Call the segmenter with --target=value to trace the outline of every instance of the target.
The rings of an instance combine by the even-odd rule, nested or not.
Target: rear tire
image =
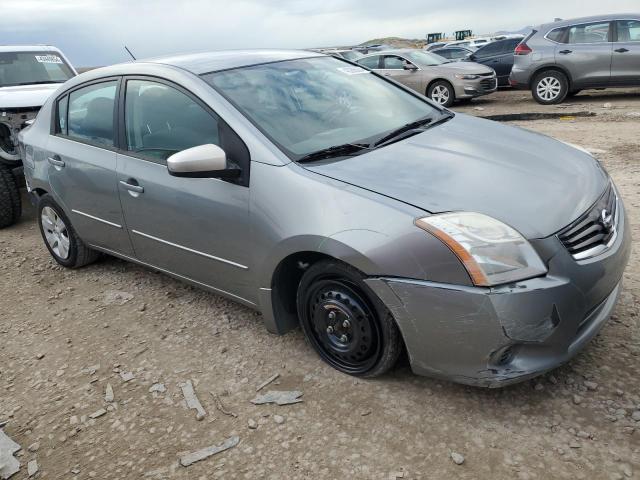
[[[450,107],[454,103],[455,99],[455,91],[452,85],[448,82],[444,80],[438,80],[429,86],[427,90],[427,97],[436,103],[442,106],[446,107]]]
[[[56,262],[61,265],[68,268],[78,268],[94,262],[99,258],[100,254],[86,246],[74,230],[69,219],[61,208],[50,195],[46,194],[39,199],[37,220],[45,245]]]
[[[12,171],[7,165],[0,164],[0,228],[5,228],[14,224],[20,219],[22,207],[20,193],[17,180]]]
[[[532,83],[532,96],[539,104],[546,105],[557,104],[562,103],[567,96],[569,91],[569,86],[567,76],[561,72],[554,70],[549,70],[538,73]]]
[[[400,332],[391,314],[385,306],[363,281],[365,277],[355,268],[335,260],[324,260],[310,266],[302,276],[297,293],[297,309],[303,332],[311,345],[325,362],[341,372],[360,377],[373,377],[381,375],[391,369],[396,363],[403,348],[403,344]]]

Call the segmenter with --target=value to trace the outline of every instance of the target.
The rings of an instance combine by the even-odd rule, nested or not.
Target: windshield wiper
[[[357,154],[363,150],[370,150],[369,146],[365,144],[351,143],[347,143],[345,144],[332,146],[316,151],[315,151],[303,156],[296,161],[299,163],[303,163],[317,160],[326,159]]]
[[[405,133],[419,128],[429,124],[433,121],[433,117],[428,116],[406,124],[394,130],[380,138],[370,145],[371,148],[377,147],[391,140],[396,138]]]
[[[422,132],[429,128],[448,120],[454,116],[454,114],[445,111],[441,117],[435,120],[431,117],[426,117],[407,124],[393,131],[379,139],[370,145],[370,148],[375,148],[383,146],[393,141],[397,141]]]

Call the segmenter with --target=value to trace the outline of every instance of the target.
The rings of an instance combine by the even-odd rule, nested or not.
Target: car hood
[[[0,109],[34,107],[41,107],[53,92],[59,88],[61,84],[43,84],[41,85],[9,86],[0,88]]]
[[[469,211],[482,213],[500,220],[516,229],[528,239],[543,238],[557,232],[584,213],[601,195],[608,183],[608,176],[592,156],[549,137],[522,129],[464,115],[458,114],[454,118],[422,133],[365,154],[322,163],[303,165],[310,171],[363,188],[417,207],[431,213],[454,211]]]
[[[433,67],[440,71],[445,72],[452,74],[460,73],[467,74],[485,74],[492,73],[495,71],[488,66],[473,62],[463,61],[465,62],[455,62],[447,63]]]

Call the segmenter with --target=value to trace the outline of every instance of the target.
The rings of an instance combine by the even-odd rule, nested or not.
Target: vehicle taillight
[[[516,55],[527,55],[531,53],[532,53],[532,49],[525,43],[521,43],[516,46],[514,53]]]

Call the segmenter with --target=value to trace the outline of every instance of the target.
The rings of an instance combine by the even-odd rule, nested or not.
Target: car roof
[[[368,57],[376,55],[385,55],[394,54],[401,55],[410,52],[423,51],[419,49],[404,48],[400,48],[398,49],[392,49],[381,51],[376,51],[366,55]]]
[[[45,51],[55,51],[60,52],[60,50],[54,46],[41,44],[39,45],[0,45],[0,53],[17,52],[22,52]]]
[[[235,50],[215,51],[150,58],[138,61],[142,63],[154,63],[174,66],[188,71],[197,75],[219,71],[267,63],[305,58],[326,56],[322,53],[302,50],[251,49],[253,50]]]
[[[554,28],[567,26],[576,24],[603,21],[608,21],[622,19],[640,19],[640,13],[622,13],[618,14],[611,14],[591,16],[581,17],[546,23],[539,26],[535,29],[548,28]]]

